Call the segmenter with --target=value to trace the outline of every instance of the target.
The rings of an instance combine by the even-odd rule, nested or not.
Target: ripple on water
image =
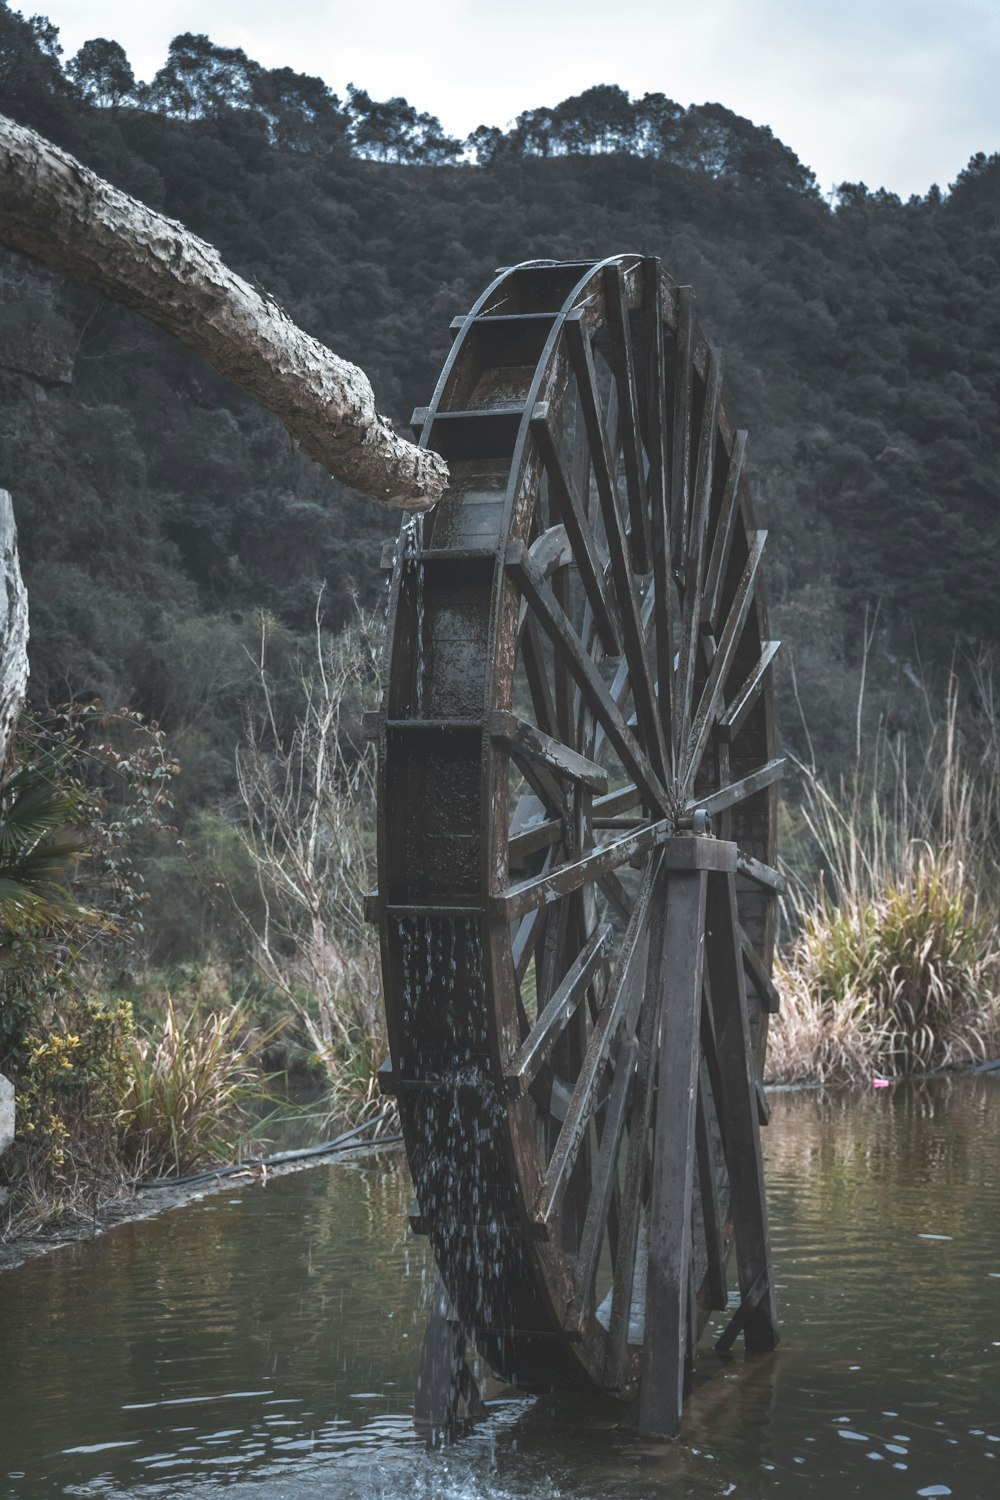
[[[0,1278],[5,1357],[0,1374],[0,1481],[14,1499],[67,1494],[171,1500],[226,1495],[227,1500],[397,1500],[644,1500],[793,1493],[805,1497],[986,1496],[1000,1443],[1000,1348],[987,1338],[999,1315],[995,1226],[1000,1219],[1000,1194],[991,1159],[1000,1130],[1000,1090],[968,1080],[895,1091],[892,1097],[775,1095],[764,1141],[784,1344],[774,1358],[721,1364],[706,1347],[678,1444],[641,1441],[620,1428],[618,1407],[577,1397],[507,1397],[473,1438],[444,1454],[426,1454],[412,1429],[412,1394],[432,1267],[405,1225],[410,1192],[404,1171],[326,1167],[245,1190],[238,1202],[216,1198],[25,1266]]]

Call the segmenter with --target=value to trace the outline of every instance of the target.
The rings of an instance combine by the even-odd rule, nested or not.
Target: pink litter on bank
[[[888,1087],[890,1083],[890,1080],[879,1077],[874,1077],[872,1080],[872,1086],[876,1088],[881,1088]]]

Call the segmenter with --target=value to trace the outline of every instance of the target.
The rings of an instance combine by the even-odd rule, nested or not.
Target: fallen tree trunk
[[[28,677],[28,618],[27,595],[20,573],[13,508],[10,495],[6,490],[0,489],[0,769],[4,764],[10,739],[24,699]]]
[[[301,331],[273,300],[228,269],[212,246],[114,187],[35,132],[0,116],[0,242],[136,311],[168,331],[279,417],[300,448],[337,478],[382,502],[405,510],[426,510],[438,500],[448,479],[443,459],[399,437],[388,420],[377,412],[371,386],[364,372]]]

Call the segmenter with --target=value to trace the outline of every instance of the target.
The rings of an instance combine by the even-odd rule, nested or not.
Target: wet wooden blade
[[[608,790],[608,775],[607,771],[568,746],[511,713],[496,709],[487,716],[487,727],[491,736],[503,740],[523,756],[537,761],[562,776],[599,792]]]

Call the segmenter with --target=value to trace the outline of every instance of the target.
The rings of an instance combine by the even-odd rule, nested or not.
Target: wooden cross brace
[[[650,953],[650,967],[658,961],[661,993],[651,1195],[649,1212],[645,1318],[638,1417],[640,1432],[672,1438],[679,1425],[686,1379],[698,1333],[692,1266],[692,1209],[696,1170],[699,1174],[708,1256],[708,1291],[713,1305],[726,1306],[722,1234],[705,1146],[705,1083],[712,1089],[730,1186],[730,1211],[742,1304],[716,1346],[722,1353],[742,1331],[747,1350],[772,1350],[779,1340],[771,1263],[759,1131],[756,1077],[752,1053],[736,894],[736,845],[713,839],[674,838],[663,847],[663,957]]]

